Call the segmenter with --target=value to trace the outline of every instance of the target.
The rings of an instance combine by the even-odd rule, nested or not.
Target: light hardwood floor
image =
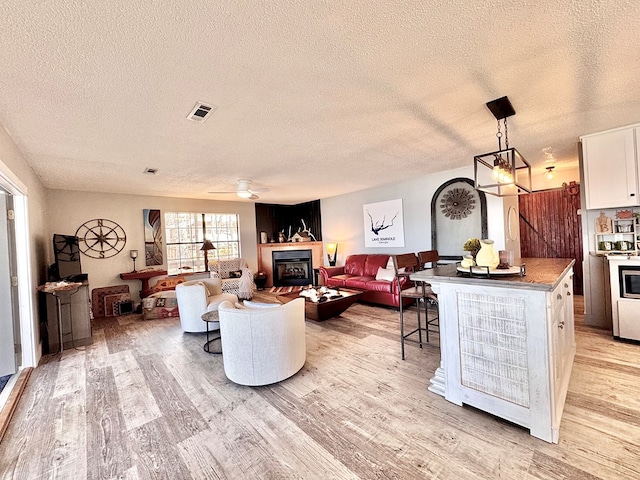
[[[63,356],[46,357],[33,372],[0,448],[0,479],[148,479],[226,479],[278,478],[333,479],[430,478],[453,479],[640,479],[640,346],[612,341],[610,333],[582,326],[581,315],[577,315],[577,353],[557,446],[531,437],[527,430],[470,407],[459,407],[427,391],[428,381],[440,361],[437,334],[423,350],[409,343],[406,362],[400,359],[398,312],[356,303],[340,317],[322,323],[307,321],[307,361],[300,373],[273,386],[254,388],[235,385],[225,378],[221,356],[204,353],[204,334],[183,334],[178,319],[143,321],[138,314],[94,322],[94,343],[83,350],[65,351]]]

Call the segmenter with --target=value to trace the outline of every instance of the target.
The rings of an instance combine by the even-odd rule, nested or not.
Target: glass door
[[[0,377],[17,373],[20,361],[19,325],[16,305],[18,305],[17,296],[17,280],[15,250],[15,240],[13,222],[13,206],[11,194],[0,187]]]

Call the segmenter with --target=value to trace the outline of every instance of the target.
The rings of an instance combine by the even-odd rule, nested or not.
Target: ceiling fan
[[[258,199],[259,197],[256,193],[267,192],[270,190],[264,187],[260,188],[250,188],[251,180],[241,179],[237,181],[237,187],[235,191],[219,191],[207,192],[213,194],[231,194],[235,193],[239,197],[247,199]]]

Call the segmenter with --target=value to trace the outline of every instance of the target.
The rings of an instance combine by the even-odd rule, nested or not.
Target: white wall
[[[84,222],[98,218],[109,219],[119,224],[126,233],[127,241],[123,250],[112,258],[96,259],[81,255],[82,270],[89,275],[90,289],[114,285],[128,284],[134,301],[139,301],[140,281],[125,282],[118,277],[120,273],[132,271],[133,263],[129,255],[129,250],[137,249],[140,255],[136,263],[136,269],[146,268],[144,261],[144,242],[143,209],[160,209],[163,216],[165,211],[238,214],[240,222],[241,254],[247,261],[253,270],[257,272],[257,251],[255,209],[253,202],[228,202],[145,196],[54,190],[50,190],[48,196],[49,211],[47,241],[47,265],[54,263],[52,237],[55,233],[73,235]],[[155,267],[166,269],[166,251],[165,252],[165,265]],[[153,278],[151,284],[158,280]]]
[[[431,248],[431,200],[436,190],[446,181],[459,177],[473,179],[473,166],[442,172],[392,185],[364,190],[321,200],[323,238],[325,242],[339,242],[337,265],[343,265],[346,257],[351,254],[360,253],[401,253],[427,250]],[[364,248],[363,204],[399,199],[403,200],[405,240],[405,247],[387,248]],[[505,249],[505,230],[504,217],[506,213],[503,199],[487,194],[488,237],[494,240],[496,250]],[[462,244],[459,252],[462,256]]]

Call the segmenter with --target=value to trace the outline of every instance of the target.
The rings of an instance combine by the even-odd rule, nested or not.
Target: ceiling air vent
[[[212,112],[216,110],[217,107],[200,102],[198,102],[190,113],[187,117],[190,120],[202,123],[207,119]]]

